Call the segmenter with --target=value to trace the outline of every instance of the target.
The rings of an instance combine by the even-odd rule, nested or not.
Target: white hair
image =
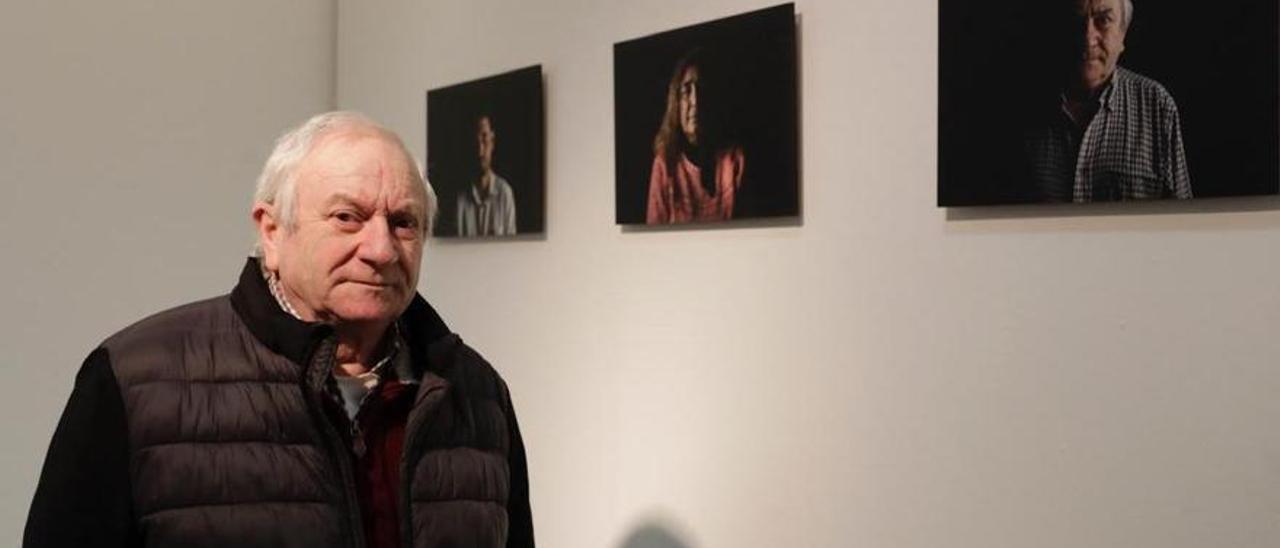
[[[1123,0],[1122,5],[1123,12],[1122,25],[1123,29],[1127,31],[1132,21],[1134,12],[1134,8],[1132,0]]]
[[[322,137],[340,131],[361,130],[374,132],[398,145],[410,165],[415,167],[410,173],[422,187],[426,200],[426,216],[423,228],[424,236],[431,233],[437,211],[437,200],[433,189],[425,177],[421,165],[407,148],[397,134],[362,114],[350,111],[333,111],[314,116],[299,126],[290,130],[277,139],[273,151],[268,158],[258,179],[254,201],[275,206],[278,223],[287,230],[294,230],[295,222],[298,171],[303,161]],[[262,251],[260,241],[255,247],[255,255],[261,257]]]

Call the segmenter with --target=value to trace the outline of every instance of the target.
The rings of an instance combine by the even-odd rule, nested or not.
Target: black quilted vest
[[[134,512],[148,547],[364,547],[349,448],[322,411],[323,381],[332,368],[334,342],[329,328],[300,322],[279,311],[251,259],[232,295],[186,305],[148,318],[105,341],[124,400],[129,436]],[[489,365],[447,328],[419,296],[402,319],[412,356],[423,377],[406,428],[401,470],[401,535],[407,547],[492,547],[507,546],[512,447],[520,444],[506,386]],[[519,448],[520,481],[514,487],[527,512],[527,485],[523,479],[523,448]]]

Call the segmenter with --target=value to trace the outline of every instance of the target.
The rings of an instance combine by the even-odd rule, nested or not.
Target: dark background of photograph
[[[544,229],[545,204],[544,163],[544,108],[541,66],[533,66],[481,79],[427,91],[427,175],[438,195],[440,205],[435,235],[444,237],[457,236],[456,203],[459,192],[469,189],[479,174],[476,122],[481,113],[489,113],[496,136],[492,161],[494,171],[511,184],[516,204],[517,234],[541,233]]]
[[[799,214],[796,43],[794,4],[786,4],[616,44],[614,48],[615,114],[616,223],[621,224],[645,224],[649,180],[654,157],[653,142],[666,107],[667,87],[678,59],[696,48],[701,50],[704,65],[700,70],[698,106],[702,127],[718,128],[721,143],[742,145],[745,157],[742,187],[736,197],[734,220],[755,217],[793,216]]]
[[[1118,64],[1164,84],[1178,105],[1193,193],[1198,197],[1274,194],[1280,189],[1280,120],[1277,97],[1280,92],[1280,51],[1276,0],[1221,0],[1209,3],[1136,0],[1134,17]],[[940,5],[939,157],[938,206],[962,206],[1042,201],[1032,190],[1022,162],[1021,124],[1048,105],[1056,105],[1064,60],[1072,54],[1052,10],[1070,2],[1007,0],[980,2],[941,0]]]

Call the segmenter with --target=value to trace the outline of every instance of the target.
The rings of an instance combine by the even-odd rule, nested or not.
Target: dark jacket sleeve
[[[128,462],[127,427],[123,402],[106,349],[99,348],[87,357],[77,376],[74,388],[52,439],[26,523],[23,544],[26,548],[67,547],[142,547],[133,515]]]
[[[508,548],[531,548],[535,546],[529,494],[528,474],[525,450],[512,404],[508,393],[505,403],[505,410],[509,427],[509,453],[510,487],[507,510],[508,514]]]

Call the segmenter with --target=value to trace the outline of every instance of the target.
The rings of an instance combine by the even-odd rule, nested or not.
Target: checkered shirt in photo
[[[1098,110],[1086,127],[1082,128],[1067,114],[1064,97],[1062,107],[1049,124],[1034,130],[1027,136],[1026,145],[1034,181],[1045,201],[1089,202],[1162,198],[1192,198],[1192,192],[1183,144],[1179,114],[1172,96],[1158,82],[1118,66],[1113,77],[1100,96]]]

